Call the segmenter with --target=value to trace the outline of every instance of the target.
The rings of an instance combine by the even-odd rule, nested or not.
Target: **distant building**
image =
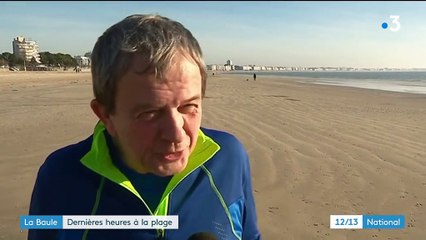
[[[75,56],[74,59],[76,59],[78,64],[78,66],[83,67],[90,67],[90,58],[85,56]]]
[[[225,70],[226,71],[236,70],[235,69],[235,68],[231,60],[227,60],[225,66],[224,64]]]
[[[252,70],[257,71],[263,70],[261,66],[253,66]]]
[[[210,65],[206,65],[206,69],[209,70],[217,71],[215,70],[217,70],[217,65],[215,64],[208,64]]]
[[[29,40],[21,36],[18,36],[18,37],[14,39],[12,43],[13,49],[13,54],[16,56],[29,62],[30,61],[34,58],[37,63],[40,63],[39,47],[35,41]]]
[[[226,65],[222,64],[208,64],[210,65],[206,65],[206,69],[208,70],[219,71],[229,71],[233,70],[233,66],[232,66],[225,64]]]
[[[235,65],[234,68],[236,70],[244,70],[244,66],[239,65]]]

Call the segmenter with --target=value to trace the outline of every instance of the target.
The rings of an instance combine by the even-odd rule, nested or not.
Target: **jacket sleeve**
[[[243,188],[245,200],[244,212],[243,221],[243,229],[242,240],[261,240],[261,235],[258,228],[257,223],[257,217],[255,203],[253,193],[251,177],[251,170],[248,156],[247,157],[247,153],[244,163],[243,182]]]
[[[49,206],[51,206],[50,201],[54,201],[50,194],[48,190],[49,188],[49,181],[46,166],[43,164],[38,173],[36,181],[33,190],[30,205],[29,211],[29,215],[56,215]],[[28,232],[28,240],[53,240],[57,239],[57,230],[44,230],[30,229]]]

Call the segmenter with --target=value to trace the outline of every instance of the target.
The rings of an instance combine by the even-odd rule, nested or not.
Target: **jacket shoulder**
[[[204,165],[211,170],[214,175],[219,174],[217,175],[223,176],[223,174],[230,173],[235,177],[241,179],[245,173],[246,170],[249,164],[248,155],[242,143],[233,134],[222,131],[202,128],[203,133],[214,141],[220,146],[220,150],[214,155],[215,156]]]
[[[61,174],[65,171],[71,170],[78,165],[80,165],[80,159],[90,150],[92,141],[92,135],[84,140],[77,143],[60,148],[50,154],[40,168],[39,175],[48,171],[49,175],[54,173]]]
[[[217,143],[218,143],[221,148],[221,151],[231,151],[235,153],[245,154],[245,150],[242,144],[238,139],[237,137],[230,133],[223,131],[212,129],[205,128],[201,128],[201,129],[205,135],[211,138]]]

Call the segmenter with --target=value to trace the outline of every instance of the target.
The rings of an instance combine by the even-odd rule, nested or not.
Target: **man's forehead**
[[[128,70],[129,72],[134,73],[140,75],[144,75],[144,74],[148,75],[153,74],[155,73],[155,69],[152,65],[152,64],[149,60],[149,58],[144,55],[140,54],[133,54],[133,55],[130,62],[130,66]]]
[[[151,59],[145,54],[137,53],[133,54],[130,64],[129,71],[139,75],[146,75],[144,74],[150,75],[152,74],[160,76],[164,75],[172,69],[176,70],[180,68],[186,68],[189,66],[196,68],[199,72],[199,67],[197,63],[193,58],[188,55],[190,54],[186,54],[179,52],[172,54],[170,59],[157,60],[157,61]]]

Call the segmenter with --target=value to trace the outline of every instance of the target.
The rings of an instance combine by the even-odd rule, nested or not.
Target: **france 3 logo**
[[[401,25],[399,21],[400,16],[398,15],[390,15],[390,17],[388,17],[392,20],[391,24],[386,23],[388,22],[383,22],[381,25],[382,29],[386,30],[387,29],[389,28],[390,31],[396,32],[401,29]],[[389,26],[390,25],[392,26]]]

